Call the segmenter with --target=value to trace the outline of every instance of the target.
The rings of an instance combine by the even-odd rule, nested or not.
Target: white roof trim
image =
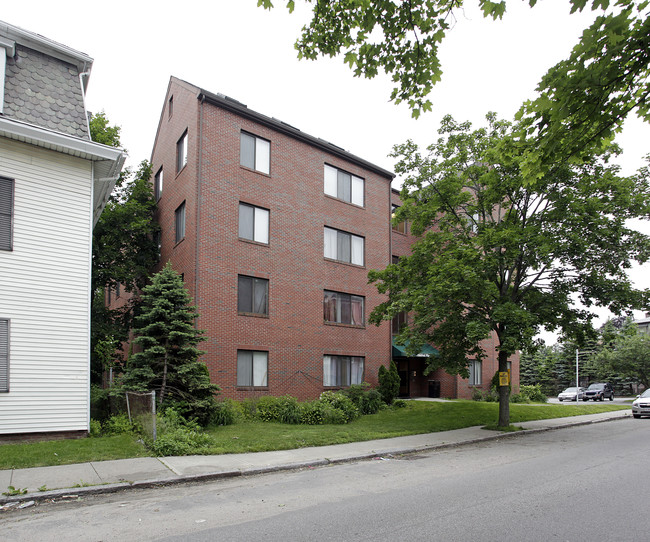
[[[111,147],[91,141],[44,129],[40,127],[0,116],[0,136],[83,159],[94,162],[94,219],[96,223],[126,160],[126,154],[122,149]]]
[[[14,41],[26,47],[33,49],[77,66],[80,72],[89,72],[93,63],[93,59],[86,54],[59,43],[40,35],[0,21],[0,36]]]

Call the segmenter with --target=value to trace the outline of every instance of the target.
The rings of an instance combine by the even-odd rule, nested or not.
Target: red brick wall
[[[365,315],[383,299],[367,281],[368,270],[382,268],[390,261],[389,180],[327,152],[209,103],[199,104],[196,92],[173,80],[169,92],[174,95],[174,113],[169,120],[164,110],[153,156],[154,174],[162,163],[165,173],[159,216],[162,229],[162,261],[171,260],[175,269],[183,274],[200,313],[198,327],[205,330],[207,339],[201,346],[213,381],[221,387],[223,396],[239,399],[263,394],[280,395],[289,393],[301,399],[317,397],[323,389],[323,356],[327,354],[365,357],[364,380],[376,385],[379,365],[388,363],[390,352],[390,325],[359,328],[324,324],[322,305],[324,289],[365,296]],[[325,225],[365,237],[365,267],[327,261],[323,256],[323,229]],[[323,169],[325,162],[365,179],[365,204],[363,208],[326,196],[323,190]],[[241,274],[269,279],[269,317],[242,316],[237,313],[237,278]],[[270,209],[270,242],[266,246],[238,239],[238,217],[239,201]],[[268,351],[268,389],[237,388],[237,349]],[[240,130],[271,141],[270,176],[240,166]],[[176,141],[189,126],[189,161],[184,171],[174,176]],[[174,210],[186,200],[186,240],[174,245]]]

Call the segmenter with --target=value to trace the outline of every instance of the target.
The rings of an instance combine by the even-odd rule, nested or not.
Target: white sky
[[[129,155],[130,166],[149,158],[169,78],[171,74],[207,90],[228,95],[260,113],[283,120],[309,134],[321,137],[392,172],[394,161],[388,157],[393,145],[411,138],[424,147],[435,140],[440,118],[450,112],[458,121],[470,120],[478,127],[489,110],[510,120],[525,99],[532,98],[538,81],[548,68],[566,57],[593,16],[589,13],[569,15],[569,1],[540,2],[533,10],[524,2],[511,1],[503,21],[485,20],[477,8],[478,0],[470,0],[441,48],[443,76],[430,97],[435,110],[413,121],[407,108],[388,102],[392,84],[383,74],[372,80],[355,78],[340,58],[298,62],[293,45],[302,25],[309,20],[310,8],[298,0],[296,11],[290,15],[284,7],[286,0],[275,0],[276,8],[269,12],[257,7],[257,0],[159,1],[142,0],[99,2],[84,0],[6,2],[0,13],[0,19],[87,53],[94,59],[86,103],[91,112],[105,111],[111,123],[122,127],[121,140]],[[626,175],[635,172],[650,149],[650,126],[631,118],[618,141],[625,151],[620,162]],[[650,264],[631,272],[638,287],[650,286]],[[641,225],[650,234],[650,224]]]

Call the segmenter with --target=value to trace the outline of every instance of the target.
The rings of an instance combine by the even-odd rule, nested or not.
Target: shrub
[[[331,405],[333,408],[341,411],[343,415],[344,421],[328,422],[326,423],[346,423],[358,418],[360,414],[359,410],[348,396],[340,392],[326,391],[320,394],[320,401]],[[338,414],[335,415],[338,421]]]
[[[395,408],[404,408],[407,406],[407,402],[401,399],[396,399],[395,401],[394,399],[392,406]]]
[[[364,383],[357,385],[353,385],[341,392],[349,397],[361,414],[365,415],[370,414],[374,414],[379,411],[383,404],[382,398],[379,392],[375,389],[368,389],[370,384]]]
[[[169,408],[157,416],[157,441],[148,443],[150,447],[158,456],[198,454],[205,453],[209,451],[210,446],[214,445],[214,441],[210,436],[203,433],[198,423],[193,420],[186,420],[176,409]]]
[[[540,384],[536,384],[534,385],[524,385],[520,386],[520,394],[526,397],[533,402],[538,402],[547,403],[547,396],[542,392]]]
[[[256,405],[256,418],[265,421],[271,421],[285,423],[299,423],[300,415],[297,399],[291,396],[287,395],[282,397],[266,396],[259,398]]]
[[[313,425],[320,425],[324,423],[324,416],[323,412],[325,404],[318,400],[314,401],[307,401],[299,404],[300,420],[300,424]]]
[[[102,424],[104,434],[108,435],[112,435],[137,432],[137,428],[129,420],[128,416],[124,414],[121,414],[112,416]]]
[[[225,400],[216,402],[216,409],[210,424],[222,426],[234,424],[238,413],[237,407],[232,400]]]
[[[391,359],[389,369],[382,365],[379,368],[378,376],[379,384],[378,390],[381,395],[382,399],[385,403],[390,405],[399,393],[400,378],[395,363]]]
[[[97,437],[101,435],[102,431],[102,429],[101,422],[97,420],[91,418],[88,436],[91,437]]]
[[[252,398],[247,398],[237,404],[238,414],[245,420],[251,420],[256,418],[257,410],[257,405],[258,399]]]
[[[510,396],[510,402],[515,403],[529,403],[528,397],[522,394],[513,394],[511,395]]]

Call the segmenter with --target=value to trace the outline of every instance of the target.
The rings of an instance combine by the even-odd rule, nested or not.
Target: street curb
[[[319,459],[312,461],[289,463],[265,467],[253,467],[236,470],[187,475],[177,475],[167,478],[154,479],[131,482],[123,482],[84,487],[68,488],[28,493],[20,495],[0,497],[0,506],[12,503],[55,501],[66,502],[85,496],[114,493],[130,489],[148,489],[157,487],[204,482],[231,478],[318,467],[375,459],[383,455],[407,455],[424,451],[446,449],[535,433],[539,433],[580,426],[626,419],[632,417],[628,414],[604,419],[576,421],[562,425],[499,433],[462,441],[419,446],[408,448],[378,449],[368,453],[358,454],[336,459]]]

